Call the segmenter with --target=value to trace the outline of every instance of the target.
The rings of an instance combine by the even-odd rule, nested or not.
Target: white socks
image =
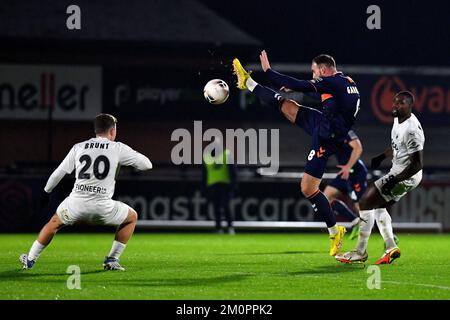
[[[28,254],[28,260],[32,260],[36,261],[39,257],[45,248],[47,246],[40,244],[36,239],[33,244]],[[114,258],[118,259],[122,253],[126,246],[126,245],[120,242],[116,241],[114,241],[110,252],[108,256]]]
[[[389,214],[385,208],[378,208],[380,209],[375,209],[375,217],[379,231],[383,238],[385,243],[386,247],[387,250],[391,249],[397,246],[394,240],[393,230],[392,225],[392,220]]]
[[[258,83],[254,81],[250,76],[246,81],[246,85],[249,91],[253,92],[254,88],[258,85]]]
[[[109,257],[117,259],[119,259],[119,258],[126,246],[127,245],[117,241],[114,241],[110,252],[108,256]]]
[[[361,220],[360,225],[359,236],[358,240],[357,249],[358,253],[362,255],[366,252],[367,245],[372,229],[373,228],[375,219],[374,218],[374,210],[360,210],[360,216]]]
[[[360,222],[360,218],[359,217],[355,218],[352,222],[351,220],[351,227],[355,226],[356,225]]]
[[[328,229],[330,236],[333,236],[337,234],[338,232],[338,227],[339,226],[335,225],[332,227],[328,228]]]
[[[28,254],[28,260],[31,260],[36,261],[39,257],[46,246],[41,244],[36,240],[35,240]]]

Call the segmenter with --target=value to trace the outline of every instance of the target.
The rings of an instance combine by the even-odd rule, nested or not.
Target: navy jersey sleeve
[[[311,80],[307,81],[310,82],[315,88],[315,92],[324,93],[333,93],[333,87],[329,80],[325,78],[318,78],[316,79]]]
[[[330,88],[323,79],[320,78],[316,80],[301,80],[282,74],[271,69],[266,70],[266,75],[279,86],[283,86],[292,90],[300,92],[320,92],[318,93],[330,92]]]
[[[319,93],[313,92],[305,92],[304,95],[312,99],[316,100],[321,101],[321,95]]]

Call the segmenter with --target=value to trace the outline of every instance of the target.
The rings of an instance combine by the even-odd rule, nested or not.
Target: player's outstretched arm
[[[64,177],[66,174],[66,172],[65,172],[58,167],[51,175],[48,180],[45,187],[44,188],[45,192],[49,193],[53,192],[52,191],[59,183]]]
[[[134,165],[133,165],[136,169],[141,170],[149,170],[153,168],[153,165],[149,159],[149,158],[144,155],[137,152],[137,154]]]
[[[149,170],[153,168],[153,165],[149,159],[149,158],[142,154],[136,151],[132,161],[130,165],[137,169],[142,171],[147,170]]]
[[[127,145],[120,142],[120,155],[119,159],[120,165],[131,166],[139,170],[149,170],[153,168],[152,164],[148,157],[134,150]]]
[[[293,77],[282,74],[269,68],[265,74],[269,77],[270,81],[271,80],[277,84],[277,86],[281,86],[290,89],[294,91],[303,92],[320,92],[320,89],[316,86],[310,81],[304,80],[300,80]]]
[[[75,159],[74,148],[72,148],[69,152],[65,158],[55,171],[52,173],[47,182],[45,187],[44,188],[45,192],[50,193],[59,183],[64,177],[67,174],[71,174],[75,167]]]

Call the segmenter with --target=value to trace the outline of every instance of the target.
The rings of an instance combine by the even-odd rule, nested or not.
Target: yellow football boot
[[[330,253],[329,251],[330,256],[335,256],[339,251],[342,246],[343,239],[345,234],[346,230],[344,226],[338,226],[338,231],[336,235],[332,236],[330,236]]]
[[[245,90],[248,89],[246,85],[246,82],[248,78],[250,78],[251,71],[247,72],[242,66],[240,62],[236,57],[234,60],[233,58],[233,72],[237,77],[237,88],[241,90]]]

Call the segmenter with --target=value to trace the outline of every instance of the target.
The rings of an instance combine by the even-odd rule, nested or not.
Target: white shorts
[[[378,190],[383,198],[388,202],[392,200],[397,202],[399,200],[410,191],[417,187],[420,183],[422,179],[422,170],[413,176],[409,179],[400,182],[396,184],[392,190],[390,195],[386,195],[381,192],[383,185],[387,182],[390,175],[395,175],[394,173],[390,172],[384,176],[375,181],[375,185]]]
[[[118,226],[122,224],[125,219],[127,218],[130,207],[122,202],[110,199],[104,200],[90,200],[79,198],[75,198],[68,196],[58,207],[56,213],[62,222],[67,225],[71,225],[77,222],[86,222],[94,224]]]

